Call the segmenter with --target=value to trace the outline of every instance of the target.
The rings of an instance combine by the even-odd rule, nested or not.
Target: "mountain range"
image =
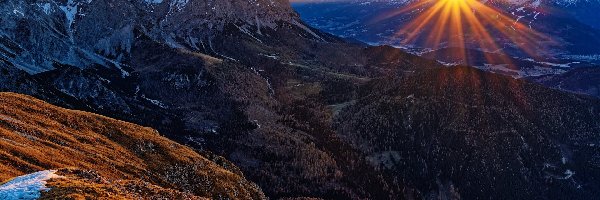
[[[323,3],[294,3],[293,6],[307,23],[324,31],[346,38],[372,44],[396,46],[414,54],[437,60],[446,65],[466,64],[477,67],[483,70],[519,78],[534,80],[542,76],[554,76],[552,83],[540,82],[549,85],[558,85],[562,81],[568,82],[562,74],[572,70],[589,72],[594,70],[573,70],[580,68],[596,68],[599,64],[598,57],[599,53],[600,39],[600,16],[597,11],[600,7],[600,2],[596,1],[481,1],[487,6],[508,17],[504,27],[490,33],[497,47],[479,44],[482,39],[476,34],[468,32],[461,36],[447,36],[465,38],[465,45],[451,46],[446,39],[434,44],[426,42],[427,34],[423,33],[420,38],[408,42],[402,32],[404,27],[425,12],[428,3],[416,8],[409,7],[421,1],[327,1]],[[513,23],[518,23],[531,30],[521,33],[523,38],[537,38],[531,41],[523,43],[512,41],[501,30],[511,33]],[[596,87],[598,82],[588,83],[583,87],[565,91],[578,92],[585,91],[585,88]],[[408,8],[412,9],[412,12],[397,12]],[[396,13],[385,18],[386,13]],[[595,93],[583,93],[591,96]],[[456,52],[464,52],[464,56]]]
[[[254,199],[435,199],[530,199],[539,198],[588,199],[598,196],[600,124],[600,100],[589,96],[562,91],[530,81],[462,65],[449,67],[434,59],[389,46],[374,46],[326,33],[305,23],[287,1],[279,0],[189,0],[27,1],[5,0],[0,3],[0,91],[21,93],[1,93],[0,141],[8,145],[1,145],[0,181],[40,171],[67,178],[46,180],[50,190],[40,195],[55,199],[74,194],[74,188],[87,188],[91,196],[110,190],[123,197],[151,196],[173,198]],[[58,163],[57,158],[69,158]]]

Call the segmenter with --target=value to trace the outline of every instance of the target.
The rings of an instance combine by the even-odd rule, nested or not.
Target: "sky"
[[[336,2],[345,1],[352,1],[350,0],[291,0],[289,1],[293,3],[306,2],[331,2],[338,1]]]

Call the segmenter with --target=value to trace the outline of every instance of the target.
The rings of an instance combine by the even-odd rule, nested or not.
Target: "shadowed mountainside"
[[[600,176],[600,158],[597,143],[600,139],[600,101],[587,96],[564,93],[535,84],[485,72],[469,67],[455,67],[425,70],[410,77],[374,80],[361,88],[356,102],[341,111],[335,120],[335,126],[339,135],[366,155],[370,163],[384,171],[390,171],[398,180],[407,180],[407,184],[417,187],[421,196],[444,196],[450,198],[477,199],[487,197],[502,199],[529,199],[540,197],[567,199],[586,199],[598,195],[598,186],[596,182]]]

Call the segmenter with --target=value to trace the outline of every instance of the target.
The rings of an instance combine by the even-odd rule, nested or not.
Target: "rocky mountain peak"
[[[213,48],[210,39],[227,26],[232,24],[245,32],[252,30],[258,34],[265,29],[275,29],[282,23],[298,24],[297,16],[286,0],[138,0],[37,0],[31,1],[7,0],[0,3],[0,21],[3,25],[0,29],[0,58],[1,58],[30,73],[37,73],[53,69],[56,63],[78,66],[87,66],[96,64],[115,67],[121,69],[135,39],[136,33],[141,33],[156,41],[174,48],[187,48],[194,50]],[[123,76],[128,74],[123,70]]]

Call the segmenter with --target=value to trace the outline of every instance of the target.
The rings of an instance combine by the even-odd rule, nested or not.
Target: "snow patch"
[[[71,29],[72,25],[74,22],[75,21],[75,17],[78,11],[78,3],[76,3],[72,0],[69,0],[65,6],[60,6],[60,8],[64,13],[66,17],[67,21],[66,24],[69,29]]]
[[[279,60],[279,56],[275,55],[277,54],[270,55],[272,54],[266,54],[260,53],[259,55],[269,58],[273,59],[274,60]]]
[[[174,0],[172,1],[171,1],[170,5],[171,9],[176,7],[177,11],[181,11],[187,4],[189,0]]]
[[[56,175],[57,170],[46,170],[18,177],[0,186],[0,199],[13,199],[28,200],[32,200],[40,198],[41,191],[47,191],[51,189],[46,188],[47,180],[55,178],[62,178],[62,176]]]
[[[583,61],[594,62],[600,61],[600,54],[596,54],[592,55],[565,55],[561,56],[561,58],[566,59],[570,59]]]
[[[570,65],[579,64],[582,62],[578,62],[560,63],[553,63],[549,62],[535,61],[535,60],[531,58],[528,58],[523,60],[533,62],[547,66],[554,67],[566,68],[570,68],[572,66]]]
[[[260,43],[264,43],[261,40],[256,37],[248,30],[246,26],[242,27],[239,26],[234,24],[240,31],[251,37]]]
[[[146,100],[157,106],[161,107],[162,108],[167,108],[167,106],[161,102],[161,101],[148,98],[144,95],[142,93],[141,97]]]
[[[44,13],[48,15],[49,14],[51,14],[52,10],[51,4],[49,3],[45,3],[43,4],[39,3],[37,4],[39,8],[41,8]]]
[[[440,60],[436,60],[437,62],[443,65],[448,67],[460,65],[462,63],[456,62],[445,62]]]
[[[531,68],[513,69],[507,64],[488,64],[486,63],[482,66],[472,66],[485,71],[507,75],[511,76],[516,79],[526,77],[533,77],[554,74],[561,74],[567,71],[563,69],[557,69],[549,67],[535,66]]]
[[[144,2],[152,4],[159,4],[163,2],[162,0],[144,0]]]
[[[26,16],[25,15],[22,11],[15,9],[14,8],[13,13],[16,15],[20,15],[22,17]]]
[[[314,32],[312,30],[301,23],[295,20],[293,20],[292,23],[298,27],[304,30],[310,34],[314,37],[321,40],[321,41],[325,41],[324,39]]]

